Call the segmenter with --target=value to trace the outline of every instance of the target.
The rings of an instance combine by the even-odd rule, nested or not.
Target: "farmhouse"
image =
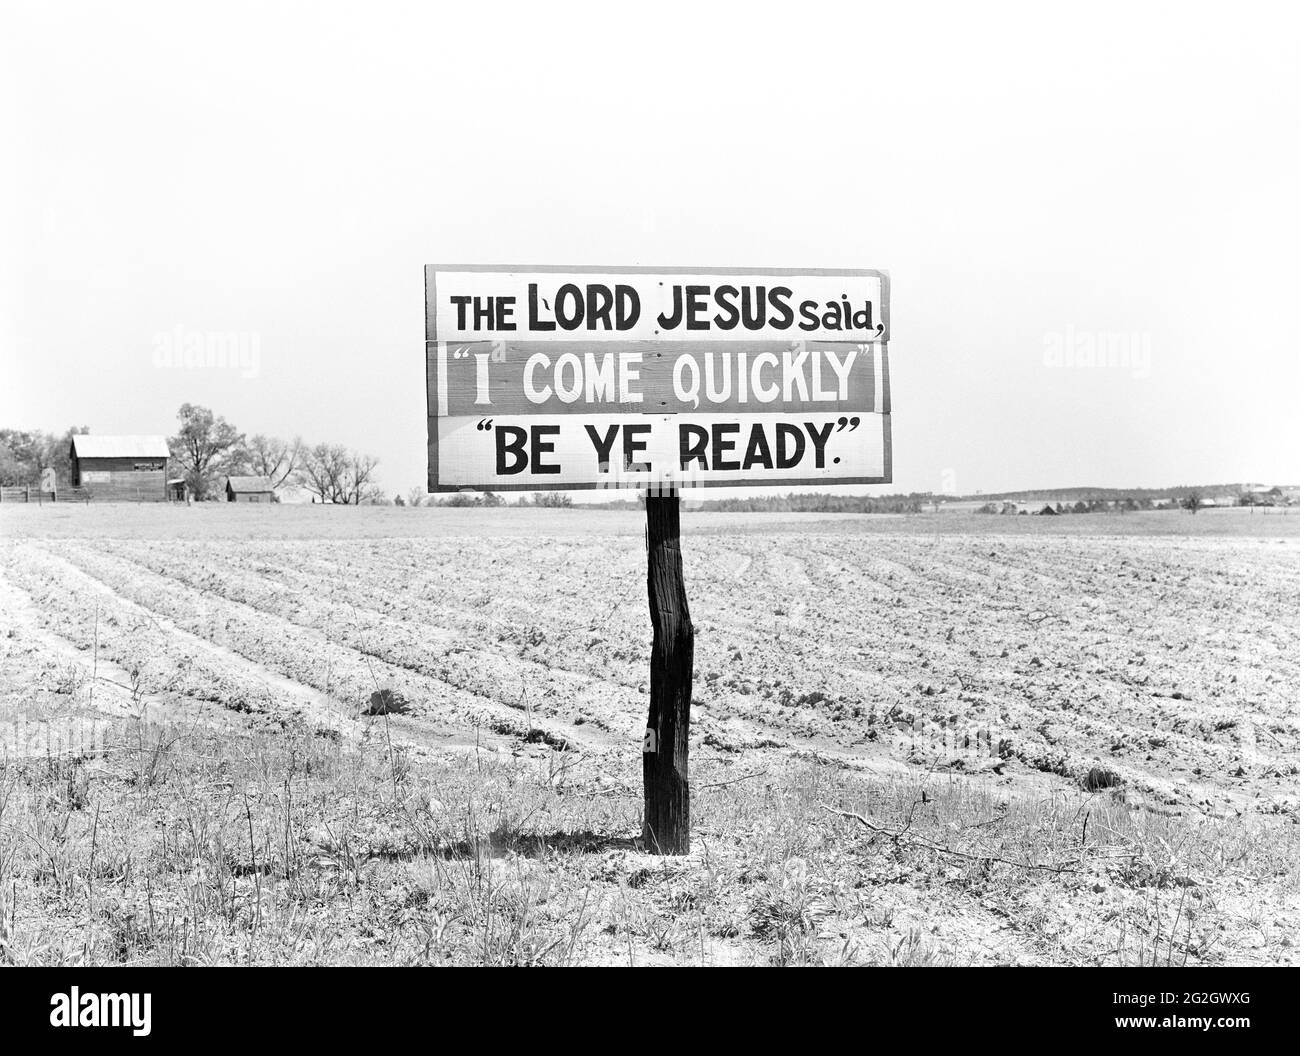
[[[81,434],[73,436],[70,451],[70,484],[82,488],[96,500],[121,501],[167,501],[167,483],[170,454],[166,438],[158,435],[138,435],[116,436]]]
[[[226,480],[226,499],[231,502],[258,502],[269,503],[273,501],[274,489],[269,478],[262,476],[229,476]]]

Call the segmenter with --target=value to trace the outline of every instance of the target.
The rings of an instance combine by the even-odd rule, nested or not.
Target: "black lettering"
[[[555,327],[554,321],[540,319],[538,313],[538,305],[539,297],[537,284],[531,282],[528,288],[529,310],[529,331],[553,331]]]
[[[647,444],[643,441],[636,438],[650,434],[652,427],[647,424],[636,424],[623,426],[624,448],[624,464],[626,470],[641,470],[648,471],[652,468],[649,462],[641,463],[637,462],[637,455],[645,451]]]
[[[599,435],[594,425],[588,424],[584,426],[596,451],[599,468],[599,472],[608,473],[612,450],[617,434],[618,428],[617,424],[611,426],[603,440]]]
[[[737,423],[719,423],[712,426],[712,443],[714,454],[714,469],[721,471],[731,471],[740,469],[740,462],[732,460],[723,461],[723,453],[735,450],[735,441],[731,439],[723,440],[724,434],[738,434],[741,426]]]
[[[603,329],[608,330],[612,328],[610,314],[613,303],[613,296],[608,287],[602,284],[589,284],[588,289],[587,318],[587,329],[592,330],[597,329],[597,323],[603,323]]]
[[[702,317],[707,308],[705,298],[709,295],[710,287],[705,285],[691,285],[686,287],[687,305],[687,318],[686,329],[691,330],[707,330],[709,326],[708,320]]]
[[[804,423],[815,449],[815,468],[824,468],[825,462],[825,446],[828,439],[835,426],[835,422],[828,422],[820,430],[811,423]]]
[[[673,286],[673,311],[671,315],[659,314],[657,320],[661,328],[667,330],[675,329],[682,322],[683,308],[680,286]]]
[[[574,330],[582,324],[584,312],[582,292],[575,284],[565,284],[557,291],[555,310],[556,320],[561,328],[565,330]],[[572,311],[566,311],[566,299],[572,304]]]
[[[769,302],[778,314],[769,321],[769,325],[775,329],[782,330],[789,328],[793,324],[794,314],[787,300],[792,296],[792,290],[786,287],[774,287],[769,294]]]
[[[792,468],[798,465],[803,455],[805,444],[803,433],[797,426],[785,422],[781,422],[776,425],[777,433],[777,468],[782,469]],[[794,447],[793,452],[789,451],[786,445],[787,440],[793,441]]]
[[[638,294],[635,288],[628,285],[620,284],[615,286],[615,306],[616,329],[623,331],[632,329],[639,320],[641,307]]]
[[[516,325],[512,318],[516,301],[515,296],[503,296],[498,299],[497,313],[498,311],[497,329],[503,331],[516,331]]]
[[[679,428],[679,443],[680,467],[682,471],[686,470],[690,462],[698,461],[702,469],[709,470],[707,451],[709,436],[707,430],[701,426],[686,424],[681,424]]]
[[[750,440],[743,460],[742,469],[748,470],[757,464],[768,469],[772,469],[772,456],[762,425],[756,424],[752,429]]]
[[[762,286],[756,287],[745,286],[742,293],[742,320],[746,329],[753,331],[762,329],[765,323],[766,315],[766,288]]]
[[[466,316],[468,305],[471,299],[468,295],[463,296],[452,296],[450,299],[451,303],[456,306],[457,312],[457,329],[463,330],[467,328]]]
[[[739,321],[739,312],[733,300],[740,292],[732,285],[722,285],[715,292],[715,299],[721,312],[714,317],[714,324],[719,329],[728,331],[734,329]]]
[[[496,474],[501,475],[509,475],[522,472],[528,465],[528,457],[525,447],[527,440],[527,433],[523,428],[512,426],[497,426],[495,430],[496,448]],[[514,456],[513,464],[507,464],[506,455]]]
[[[533,455],[533,472],[537,474],[557,474],[561,473],[561,467],[557,464],[544,465],[541,460],[541,455],[552,453],[554,449],[554,443],[548,440],[541,439],[545,436],[557,436],[560,432],[560,427],[556,425],[535,425],[531,427],[531,443]]]
[[[801,303],[799,309],[803,321],[798,324],[800,329],[807,331],[812,331],[818,329],[820,322],[814,310],[818,307],[817,302],[809,300]]]

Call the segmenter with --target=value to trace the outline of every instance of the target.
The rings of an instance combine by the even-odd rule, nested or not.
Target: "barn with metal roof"
[[[70,454],[72,487],[83,489],[92,500],[123,501],[166,501],[168,497],[167,484],[170,453],[166,438],[160,435],[110,435],[79,434],[72,437]]]

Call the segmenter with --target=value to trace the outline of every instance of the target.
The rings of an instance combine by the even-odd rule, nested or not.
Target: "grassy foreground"
[[[0,959],[9,964],[948,964],[1127,964],[1280,963],[1292,958],[1300,829],[1286,818],[1171,816],[1129,806],[1115,790],[1033,798],[953,775],[872,776],[817,763],[784,762],[763,770],[706,761],[693,776],[693,854],[679,859],[650,856],[639,847],[640,769],[612,773],[608,762],[531,744],[516,751],[444,752],[392,747],[381,717],[358,742],[300,725],[250,734],[113,719],[101,751],[0,761]]]

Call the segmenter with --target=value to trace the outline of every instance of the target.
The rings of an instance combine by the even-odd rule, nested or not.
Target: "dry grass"
[[[1286,822],[1191,820],[1131,809],[1112,793],[1013,799],[966,779],[871,780],[823,765],[800,764],[756,775],[717,763],[696,771],[694,854],[678,860],[648,856],[635,843],[640,807],[635,777],[537,746],[526,756],[391,749],[378,718],[363,743],[349,743],[302,725],[242,736],[119,720],[101,754],[12,760],[0,765],[0,934],[5,962],[17,964],[518,964],[624,963],[923,964],[972,963],[1193,964],[1252,960],[1251,935],[1265,933],[1268,958],[1287,954],[1278,909],[1294,908],[1297,829]]]

